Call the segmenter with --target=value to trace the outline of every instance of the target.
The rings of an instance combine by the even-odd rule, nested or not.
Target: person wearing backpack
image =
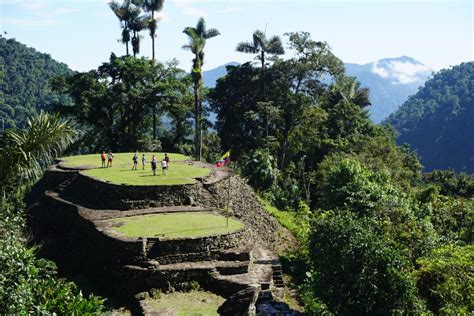
[[[132,159],[133,163],[132,171],[133,170],[137,170],[138,162],[138,157],[137,153],[135,153]]]
[[[152,158],[151,162],[151,166],[153,173],[154,177],[156,175],[157,161],[155,155],[153,155]]]

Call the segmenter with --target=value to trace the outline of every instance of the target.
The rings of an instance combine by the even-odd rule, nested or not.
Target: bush
[[[423,305],[417,297],[416,281],[411,272],[412,268],[404,255],[401,247],[387,236],[378,232],[376,228],[377,222],[367,219],[359,219],[350,213],[334,214],[326,214],[316,219],[312,228],[310,247],[310,254],[314,273],[313,278],[313,293],[317,294],[333,313],[340,314],[391,314],[396,312],[407,313],[415,313],[423,310]]]
[[[275,159],[271,156],[267,150],[261,150],[257,149],[249,152],[249,154],[241,158],[242,164],[242,168],[241,170],[243,175],[249,182],[249,184],[259,191],[264,191],[269,189],[278,177],[278,171]]]
[[[466,315],[474,313],[474,272],[473,268],[474,256],[474,245],[465,246],[449,245],[435,250],[428,256],[417,261],[420,267],[417,273],[419,277],[418,285],[422,297],[426,300],[428,308],[436,314],[447,315]]]
[[[26,247],[26,241],[22,234],[24,226],[22,215],[23,210],[17,201],[10,204],[6,203],[0,210],[0,314],[27,314],[31,313],[40,314],[80,314],[104,312],[103,299],[93,296],[85,298],[73,283],[57,278],[55,264],[50,261],[35,258],[35,249]]]
[[[474,197],[474,177],[471,175],[462,172],[457,174],[452,170],[437,170],[424,174],[423,175],[423,181],[428,184],[437,184],[440,188],[440,193],[444,195],[465,197],[467,198]]]

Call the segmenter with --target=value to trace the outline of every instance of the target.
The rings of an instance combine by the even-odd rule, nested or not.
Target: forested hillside
[[[59,100],[59,94],[51,92],[49,80],[58,75],[72,74],[72,72],[65,64],[57,62],[52,59],[50,55],[41,53],[20,43],[13,39],[7,39],[1,36],[0,38],[0,129],[7,129],[13,127],[24,127],[27,118],[41,109],[47,110],[49,104]]]
[[[427,170],[452,168],[458,171],[474,172],[474,140],[473,136],[474,108],[473,88],[474,76],[474,62],[469,62],[442,71],[435,75],[433,79],[426,82],[425,87],[412,97],[395,113],[388,118],[387,122],[393,125],[399,134],[398,143],[407,143],[417,150],[421,157],[421,161]]]

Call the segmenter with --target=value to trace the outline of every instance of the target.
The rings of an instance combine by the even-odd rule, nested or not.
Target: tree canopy
[[[407,143],[420,154],[421,160],[427,171],[452,168],[457,171],[465,171],[474,174],[474,142],[472,136],[472,123],[474,119],[474,100],[473,96],[474,62],[468,62],[439,72],[431,79],[426,82],[424,87],[406,101],[397,112],[388,117],[386,123],[391,124],[398,132],[398,143]]]
[[[50,84],[50,80],[59,75],[69,75],[73,73],[67,66],[52,59],[50,55],[41,53],[20,43],[13,39],[6,39],[0,35],[0,131],[14,127],[22,128],[26,126],[28,117],[33,116],[41,110],[50,110],[51,103],[58,102],[64,99],[59,93],[52,92]]]

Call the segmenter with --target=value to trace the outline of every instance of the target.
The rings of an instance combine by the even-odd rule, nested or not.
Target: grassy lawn
[[[201,212],[189,213],[179,213],[157,214],[144,215],[113,219],[112,222],[119,223],[123,225],[113,227],[114,230],[128,237],[163,237],[170,238],[193,237],[200,237],[228,233],[236,231],[245,226],[242,223],[231,218],[228,219],[228,227],[226,223],[227,220],[225,216]]]
[[[134,153],[114,153],[113,168],[101,168],[100,154],[64,157],[65,164],[72,167],[83,166],[88,166],[94,168],[89,170],[84,171],[84,174],[106,181],[118,184],[143,185],[161,185],[188,184],[196,182],[193,178],[207,176],[211,170],[190,165],[184,162],[189,157],[179,154],[169,154],[170,158],[169,168],[166,176],[161,176],[160,160],[164,157],[164,153],[155,153],[158,161],[157,175],[153,176],[150,163],[153,153],[146,153],[147,162],[145,166],[145,170],[142,170],[141,157],[142,152],[138,154],[139,158],[138,170],[131,170],[133,165],[132,158]]]
[[[146,302],[148,306],[156,312],[170,313],[171,316],[174,311],[177,316],[205,316],[218,315],[217,310],[220,305],[224,303],[225,299],[224,298],[209,292],[201,291],[192,291],[188,293],[178,292],[166,294],[162,294],[159,299],[147,299]]]

